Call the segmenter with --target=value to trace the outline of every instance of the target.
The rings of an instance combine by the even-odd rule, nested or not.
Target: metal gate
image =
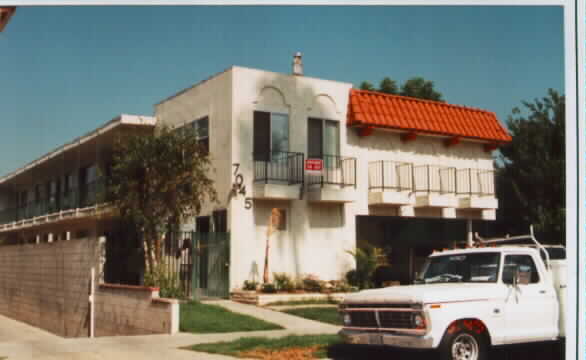
[[[192,256],[191,297],[196,300],[204,298],[229,298],[229,276],[230,254],[230,233],[218,232],[210,232],[208,233],[196,232],[192,238]]]

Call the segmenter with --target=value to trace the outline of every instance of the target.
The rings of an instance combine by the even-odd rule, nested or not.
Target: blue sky
[[[179,7],[20,7],[0,37],[0,176],[12,171],[58,146],[97,127],[121,113],[152,115],[154,104],[172,94],[231,66],[236,65],[289,73],[293,52],[304,52],[305,75],[357,84],[366,79],[376,84],[386,75],[401,82],[413,76],[420,76],[433,81],[448,102],[491,110],[503,121],[521,101],[544,96],[548,87],[564,92],[563,11],[561,7],[510,6],[506,7],[414,7],[398,6],[358,7],[260,6],[230,7],[221,6],[207,7],[185,6]]]

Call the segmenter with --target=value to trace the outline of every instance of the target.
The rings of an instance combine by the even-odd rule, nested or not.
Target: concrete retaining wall
[[[96,281],[99,277],[99,261],[101,244],[95,239],[83,239],[36,244],[0,246],[0,314],[32,325],[64,337],[89,337],[90,311],[89,300],[91,268],[96,268]],[[96,286],[94,308],[94,336],[132,335],[147,334],[170,334],[178,332],[179,324],[179,306],[176,300],[158,298],[158,289],[135,286],[103,284]]]
[[[158,298],[158,288],[154,288],[139,286],[118,285],[110,284],[101,284],[96,294],[95,307],[95,336],[135,335],[158,334],[173,334],[179,332],[179,305],[177,300]]]
[[[89,335],[89,309],[88,298],[91,268],[98,267],[98,240],[83,239],[49,243],[5,246],[0,247],[0,314],[35,326],[64,337],[84,337]]]
[[[267,294],[254,291],[248,291],[240,290],[231,292],[230,299],[233,301],[261,306],[263,306],[274,303],[281,302],[308,301],[330,301],[341,302],[348,293],[331,293],[327,294],[323,293],[303,293],[299,294],[287,293]]]

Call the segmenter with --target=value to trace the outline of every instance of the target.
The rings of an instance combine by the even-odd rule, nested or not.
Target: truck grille
[[[381,328],[394,329],[413,329],[412,316],[413,312],[407,311],[380,311],[377,310],[373,311],[349,311],[351,323],[350,326],[355,327]],[[378,324],[377,322],[376,313],[378,313]]]
[[[374,312],[365,311],[363,312],[351,312],[350,315],[351,321],[351,325],[357,327],[371,327],[375,328],[378,327]]]
[[[412,323],[411,318],[412,312],[401,312],[383,311],[379,313],[380,327],[384,328],[388,328],[407,329],[412,328]]]

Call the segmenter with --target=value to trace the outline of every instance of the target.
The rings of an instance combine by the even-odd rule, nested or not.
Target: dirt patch
[[[241,352],[237,355],[246,358],[252,358],[266,360],[299,360],[314,359],[316,358],[312,355],[321,348],[317,345],[314,346],[306,347],[295,347],[278,350],[262,349],[257,349],[249,351]]]

